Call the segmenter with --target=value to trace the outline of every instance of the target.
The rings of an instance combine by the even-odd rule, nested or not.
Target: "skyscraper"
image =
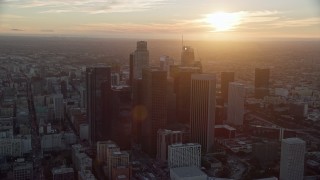
[[[131,53],[129,56],[129,85],[132,86],[133,86],[133,72],[134,66],[133,68],[134,64],[134,53]]]
[[[229,84],[228,102],[227,113],[227,123],[229,123],[233,125],[243,125],[244,107],[245,94],[245,90],[244,85],[236,82],[232,82],[230,83]]]
[[[63,99],[63,95],[61,94],[57,94],[53,96],[54,110],[55,118],[56,120],[60,120],[64,119],[64,112]]]
[[[184,46],[182,47],[181,60],[181,66],[193,66],[195,61],[194,50],[192,47],[188,46]]]
[[[234,82],[235,75],[234,72],[221,72],[221,91],[224,102],[227,102],[228,100],[228,94],[229,84],[230,82]]]
[[[270,73],[270,69],[264,68],[256,68],[255,71],[255,97],[258,98],[262,98],[268,95],[269,93],[269,83]]]
[[[174,65],[174,60],[168,56],[161,56],[160,59],[160,69],[168,72],[170,68],[171,65]]]
[[[142,140],[143,138],[142,146],[143,150],[155,158],[156,153],[157,141],[157,133],[158,129],[162,129],[166,127],[167,121],[167,101],[166,97],[167,91],[167,75],[166,71],[164,71],[154,68],[144,68],[142,75],[142,104],[146,109],[147,112],[146,117],[142,123]]]
[[[215,106],[216,76],[213,74],[192,74],[191,77],[190,115],[191,142],[199,143],[201,145],[203,152],[210,152],[213,150],[214,136],[215,112]]]
[[[111,67],[88,67],[86,70],[87,102],[87,115],[89,123],[89,140],[91,145],[94,145],[97,141],[101,140],[105,140],[109,138],[109,134],[111,125],[110,118],[110,102],[107,98],[110,96],[111,86]]]
[[[288,139],[283,139],[281,143],[281,150],[280,171],[280,180],[303,180],[304,174],[304,161],[306,145],[305,141],[302,140],[298,138],[286,138]]]
[[[137,48],[133,54],[133,57],[130,56],[130,63],[132,60],[132,65],[133,78],[136,79],[141,78],[142,76],[142,69],[149,66],[149,52],[147,48],[147,42],[145,41],[138,41],[137,44]],[[131,59],[132,57],[133,59]]]
[[[201,73],[200,68],[194,67],[180,67],[177,74],[176,79],[175,77],[174,82],[176,97],[176,112],[177,122],[185,124],[190,124],[190,100],[191,80],[191,75],[197,73]]]
[[[178,143],[182,143],[183,137],[183,132],[181,131],[175,131],[164,129],[160,129],[158,130],[157,147],[157,159],[164,161],[168,160],[167,159],[168,144],[169,145]]]

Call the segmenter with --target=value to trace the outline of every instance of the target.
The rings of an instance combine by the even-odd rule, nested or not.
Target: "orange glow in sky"
[[[182,33],[186,39],[204,39],[229,38],[233,39],[264,38],[274,37],[278,38],[320,38],[320,1],[316,0],[271,0],[267,1],[245,0],[230,1],[218,0],[201,0],[197,1],[191,0],[131,0],[133,1],[123,0],[104,1],[98,0],[65,1],[59,0],[47,0],[43,1],[37,0],[2,0],[0,3],[0,35],[32,35],[101,37],[148,38],[160,38],[179,39]]]

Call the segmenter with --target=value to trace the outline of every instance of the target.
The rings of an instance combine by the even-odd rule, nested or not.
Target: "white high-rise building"
[[[168,146],[168,164],[169,168],[188,167],[201,167],[201,145],[199,144],[193,143],[190,143],[186,144],[173,144]]]
[[[53,96],[54,109],[55,119],[62,120],[64,117],[64,111],[63,100],[63,96],[62,94],[58,94]]]
[[[235,82],[231,82],[230,84],[229,82],[228,94],[228,98],[227,123],[234,125],[243,125],[244,108],[245,92],[245,88],[243,84]]]
[[[142,69],[149,66],[149,52],[147,48],[147,42],[145,41],[138,41],[137,44],[137,48],[133,54],[133,78],[136,79],[142,78]]]
[[[215,74],[192,74],[191,79],[191,85],[190,108],[190,122],[191,138],[191,142],[195,142],[200,144],[204,152],[210,152],[213,150],[214,138],[215,111],[216,91],[216,78]]]
[[[305,155],[306,145],[305,141],[302,140],[298,138],[286,138],[288,139],[283,139],[281,145],[281,150],[280,171],[280,180],[303,180],[304,176],[304,159]]]

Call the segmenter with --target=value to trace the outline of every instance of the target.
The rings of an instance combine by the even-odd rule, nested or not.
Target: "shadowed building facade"
[[[221,92],[224,102],[227,102],[228,100],[228,94],[229,84],[230,82],[234,82],[235,77],[235,73],[233,72],[221,72]]]
[[[229,83],[229,89],[227,113],[227,122],[228,124],[237,125],[243,125],[244,108],[245,94],[245,88],[243,84],[235,82],[231,82],[233,83]]]
[[[203,152],[213,152],[214,136],[215,113],[216,93],[216,78],[215,74],[193,74],[191,77],[191,96],[190,103],[190,121],[191,139],[190,137],[191,142],[198,143],[201,145]]]
[[[111,68],[105,66],[103,67],[88,67],[86,70],[86,75],[87,97],[87,115],[89,123],[89,140],[91,145],[94,145],[97,141],[109,139],[110,138],[111,126],[110,108],[111,104],[110,105],[111,83]]]
[[[255,97],[261,99],[268,95],[269,95],[269,85],[270,73],[270,69],[264,68],[256,68],[255,71]]]
[[[142,149],[150,155],[150,156],[155,157],[156,153],[157,145],[157,133],[159,129],[164,129],[167,124],[167,101],[166,97],[167,93],[167,75],[166,71],[163,71],[156,68],[144,68],[142,74],[142,104],[146,111],[146,117],[142,123]]]
[[[191,81],[191,75],[194,74],[201,73],[201,72],[200,68],[194,67],[180,67],[178,71],[177,76],[174,81],[175,85],[176,101],[176,112],[177,122],[184,124],[189,124],[190,122],[190,101]]]

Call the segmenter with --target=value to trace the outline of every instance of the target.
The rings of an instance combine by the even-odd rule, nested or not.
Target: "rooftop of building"
[[[58,168],[54,168],[53,167],[52,172],[53,175],[58,174],[73,173],[74,172],[73,168],[61,167],[56,167]]]
[[[179,143],[174,143],[176,144],[172,144],[168,146],[175,147],[181,147],[196,146],[202,146],[200,144],[196,143],[185,143],[187,144]]]
[[[197,167],[181,167],[177,168],[171,168],[170,171],[171,171],[177,175],[178,176],[182,178],[187,178],[198,176],[207,176],[206,174]]]
[[[129,156],[128,152],[126,151],[114,151],[116,152],[112,152],[112,156]]]
[[[282,141],[289,144],[305,144],[305,141],[299,138],[286,138],[288,139],[283,139]]]
[[[165,129],[159,129],[158,132],[159,133],[167,135],[168,134],[173,134],[182,133],[182,131],[177,131]]]
[[[231,131],[236,130],[236,129],[228,125],[224,124],[225,125],[215,125],[215,128],[223,128]]]

